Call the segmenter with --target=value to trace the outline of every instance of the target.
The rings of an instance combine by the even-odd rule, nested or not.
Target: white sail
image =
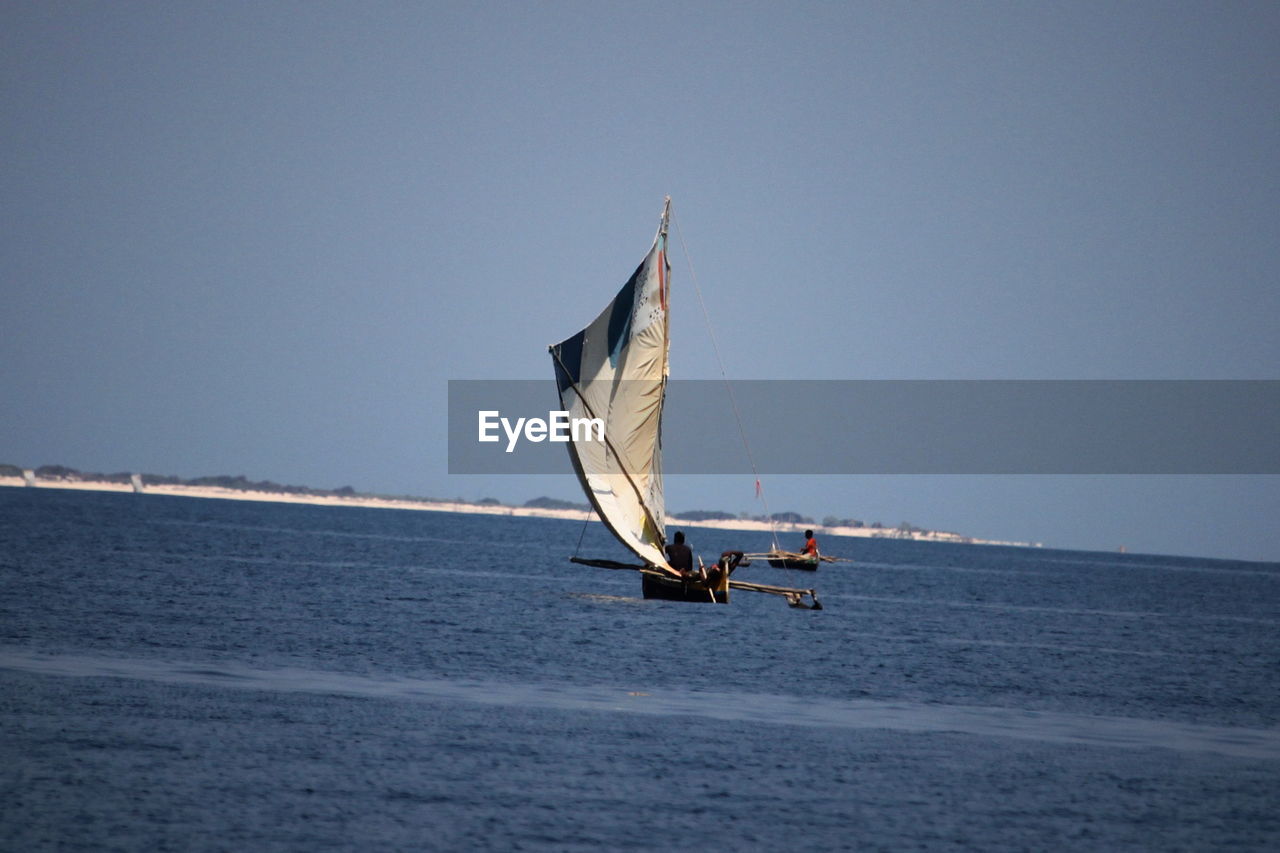
[[[562,407],[573,418],[599,418],[605,423],[605,441],[572,441],[567,446],[584,491],[605,524],[623,544],[648,564],[674,573],[666,561],[661,450],[661,420],[668,366],[668,330],[667,301],[670,269],[666,259],[668,200],[654,244],[636,271],[600,315],[581,332],[550,348]]]

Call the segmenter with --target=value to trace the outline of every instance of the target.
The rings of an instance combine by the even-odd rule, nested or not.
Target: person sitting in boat
[[[708,585],[713,588],[719,587],[722,578],[731,575],[745,556],[743,551],[725,550],[721,555],[714,567],[706,570],[706,580]]]
[[[810,529],[805,531],[806,542],[801,553],[807,559],[812,562],[817,562],[820,556],[817,543],[814,537],[814,531]]]
[[[717,565],[718,568],[730,574],[735,570],[745,557],[744,551],[735,550],[725,550],[721,555]]]
[[[685,544],[685,537],[683,531],[676,531],[673,544],[667,545],[665,549],[669,565],[680,572],[682,576],[689,576],[693,571],[693,555],[689,546]]]

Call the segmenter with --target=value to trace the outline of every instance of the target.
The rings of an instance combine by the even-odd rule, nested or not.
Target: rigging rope
[[[573,555],[576,558],[579,554],[581,545],[588,525],[595,514],[595,509],[593,504],[584,518],[583,525],[578,542]]]
[[[672,210],[670,217],[674,224],[689,271],[689,275],[695,291],[713,347],[722,378],[729,396],[740,436],[755,479],[757,494],[763,504],[770,529],[775,551],[781,551],[774,522],[742,422],[738,405],[721,356],[716,335],[711,323],[705,303],[678,219]]]

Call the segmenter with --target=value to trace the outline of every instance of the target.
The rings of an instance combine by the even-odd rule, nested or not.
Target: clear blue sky
[[[447,476],[444,405],[447,379],[549,377],[546,346],[586,324],[647,250],[664,195],[668,193],[734,379],[1276,378],[1280,355],[1280,7],[1273,3],[196,3],[43,2],[0,5],[0,254],[5,329],[0,337],[0,462],[193,475],[221,474],[368,491],[523,500],[541,494],[578,499],[573,479]],[[899,522],[1058,545],[1280,560],[1278,477],[771,477],[771,509]],[[719,372],[677,242],[672,367],[679,378],[716,378]],[[760,511],[750,479],[671,477],[668,507]]]

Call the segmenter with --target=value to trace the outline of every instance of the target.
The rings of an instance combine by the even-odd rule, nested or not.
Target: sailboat
[[[732,569],[720,561],[713,569],[685,575],[671,566],[666,555],[665,508],[662,468],[662,416],[669,365],[669,304],[671,271],[666,252],[671,200],[666,199],[655,241],[639,266],[600,314],[587,327],[550,348],[561,407],[572,419],[600,420],[604,425],[603,440],[573,440],[566,444],[575,473],[593,509],[615,538],[642,562],[638,565],[572,556],[573,562],[597,567],[634,570],[641,574],[644,598],[728,604],[731,589],[746,590],[784,596],[792,606],[822,609],[814,591],[748,583],[730,579]]]

